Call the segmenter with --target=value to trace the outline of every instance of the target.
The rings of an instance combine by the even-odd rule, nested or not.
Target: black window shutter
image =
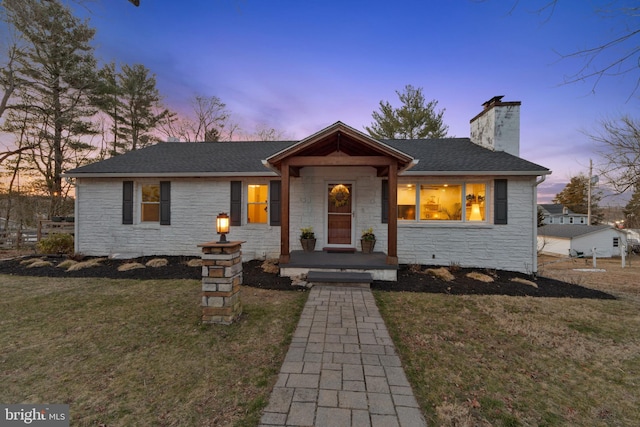
[[[231,181],[230,194],[230,225],[235,226],[241,226],[242,199],[242,181]]]
[[[160,181],[160,225],[170,225],[170,211],[171,213],[170,205],[170,181]]]
[[[496,179],[494,183],[494,224],[507,224],[508,214],[507,182],[506,179]]]
[[[275,226],[281,226],[281,204],[280,206],[281,198],[281,181],[277,180],[272,180],[274,181],[270,181],[270,185],[269,189],[270,193],[270,201],[269,205],[270,213],[270,225]]]
[[[122,216],[122,224],[133,224],[133,181],[123,181],[123,193]]]
[[[382,180],[381,197],[381,223],[388,223],[389,219],[389,184],[388,180]]]

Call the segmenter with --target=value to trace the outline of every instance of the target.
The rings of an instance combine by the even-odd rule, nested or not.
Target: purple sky
[[[548,202],[575,174],[588,171],[589,157],[597,161],[596,147],[584,133],[595,130],[599,120],[638,112],[638,97],[630,98],[636,74],[604,79],[594,88],[594,80],[564,85],[564,79],[575,74],[584,64],[582,59],[561,59],[560,55],[595,46],[619,36],[624,23],[594,14],[596,1],[560,1],[552,14],[535,12],[546,0],[367,1],[297,0],[142,0],[138,9],[125,0],[100,0],[91,5],[90,24],[97,29],[96,42],[98,57],[104,62],[141,63],[156,74],[158,86],[168,107],[178,111],[189,111],[188,102],[195,94],[220,97],[247,134],[260,122],[285,132],[287,139],[301,139],[339,120],[359,130],[372,123],[371,115],[382,99],[398,105],[396,92],[408,84],[422,88],[427,99],[437,99],[451,136],[469,136],[469,120],[482,110],[481,104],[495,95],[505,95],[504,101],[521,101],[521,156],[554,171],[539,189],[539,202]]]

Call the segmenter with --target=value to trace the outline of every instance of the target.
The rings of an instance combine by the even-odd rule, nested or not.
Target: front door
[[[353,232],[352,228],[353,220],[353,184],[329,183],[327,189],[327,244],[331,246],[353,246]]]

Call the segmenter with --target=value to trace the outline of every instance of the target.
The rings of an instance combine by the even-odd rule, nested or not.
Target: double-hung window
[[[160,218],[160,184],[143,184],[141,190],[141,222],[159,222]]]
[[[277,180],[272,180],[267,183],[234,181],[231,181],[230,192],[230,221],[232,226],[241,226],[247,224],[268,224],[272,226],[280,226],[281,181]]]
[[[169,181],[134,183],[134,181],[123,181],[122,224],[157,223],[161,225],[171,225],[171,184]]]
[[[247,190],[247,223],[261,223],[266,224],[268,217],[268,185],[258,184],[249,184]]]

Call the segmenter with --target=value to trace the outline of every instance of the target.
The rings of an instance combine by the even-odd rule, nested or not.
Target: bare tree
[[[0,100],[0,119],[9,105],[9,101],[18,87],[20,80],[17,74],[16,67],[17,58],[21,53],[21,52],[16,44],[12,44],[7,51],[7,63],[0,68],[0,85],[2,89],[2,97]]]
[[[593,92],[603,78],[616,77],[627,74],[637,75],[634,86],[630,93],[629,99],[635,94],[640,86],[640,44],[637,40],[640,36],[640,6],[613,1],[607,0],[601,0],[601,6],[594,6],[594,13],[612,22],[611,36],[602,40],[599,44],[581,49],[568,53],[557,52],[562,59],[580,59],[583,63],[574,74],[565,77],[564,83],[569,84],[584,81],[593,81],[592,90]],[[566,4],[557,0],[548,0],[540,6],[535,8],[535,13],[545,16],[545,21],[551,19],[556,9]],[[511,13],[521,4],[521,0],[514,0],[512,6]],[[594,2],[579,2],[586,7]],[[612,56],[604,55],[613,52]]]
[[[208,97],[198,95],[193,98],[191,103],[195,117],[194,127],[192,129],[195,141],[199,141],[212,142],[221,140],[222,132],[229,117],[229,113],[226,109],[226,105],[218,97],[214,96]]]
[[[593,141],[599,144],[599,154],[602,161],[599,167],[599,171],[616,192],[622,193],[640,183],[640,120],[626,115],[617,120],[607,119],[600,122],[600,130],[596,133],[589,135]]]
[[[260,141],[279,141],[285,139],[285,132],[271,127],[264,123],[261,123],[256,126],[255,135],[256,139]]]
[[[181,140],[191,142],[206,142],[229,141],[233,139],[234,135],[239,129],[239,125],[232,121],[230,112],[226,109],[226,105],[217,96],[208,96],[197,95],[191,100],[192,112],[190,117],[181,116],[175,112],[169,114],[161,120],[160,129],[167,137],[175,137]]]

